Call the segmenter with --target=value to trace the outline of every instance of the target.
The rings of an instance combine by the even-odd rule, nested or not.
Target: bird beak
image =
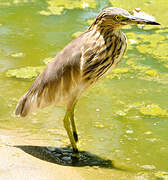
[[[160,23],[157,23],[157,22],[145,19],[133,16],[129,16],[131,17],[127,17],[127,19],[125,21],[126,23],[131,24],[138,24],[153,25],[160,25]]]

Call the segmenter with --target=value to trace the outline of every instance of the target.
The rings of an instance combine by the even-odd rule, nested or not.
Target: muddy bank
[[[0,179],[6,180],[10,179],[21,180],[19,179],[26,180],[35,180],[33,179],[39,180],[48,179],[53,180],[58,179],[65,180],[70,179],[74,180],[78,180],[82,179],[82,176],[73,167],[63,166],[45,161],[35,157],[25,152],[20,148],[14,146],[30,145],[30,141],[29,143],[17,134],[9,131],[2,131],[1,129],[0,134]],[[40,145],[41,142],[36,143],[36,145]]]
[[[107,180],[116,179],[133,179],[140,178],[142,174],[137,174],[126,169],[120,167],[115,166],[111,160],[107,160],[100,157],[94,154],[85,151],[81,151],[78,158],[74,157],[70,148],[49,147],[49,144],[38,137],[25,135],[23,133],[6,130],[0,130],[0,179],[18,180],[22,179],[23,180],[58,180],[90,180],[94,179],[98,180],[109,179]]]

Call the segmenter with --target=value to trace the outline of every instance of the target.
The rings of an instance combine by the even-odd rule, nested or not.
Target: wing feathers
[[[80,67],[81,53],[82,55],[81,48],[82,44],[81,40],[77,39],[79,40],[78,44],[75,39],[69,44],[56,56],[54,60],[51,61],[45,69],[38,77],[34,82],[32,86],[29,90],[19,101],[18,105],[17,105],[15,114],[23,117],[27,115],[31,112],[36,110],[38,108],[42,108],[51,104],[58,104],[63,101],[63,103],[66,103],[70,97],[73,90],[79,85],[80,81]]]

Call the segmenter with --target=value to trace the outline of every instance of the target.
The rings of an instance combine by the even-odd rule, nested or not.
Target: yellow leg
[[[69,111],[67,111],[64,118],[63,123],[64,121],[64,126],[66,130],[72,146],[73,147],[73,151],[75,152],[79,152],[78,151],[74,137],[71,131],[70,125],[70,121],[69,121],[71,116],[71,112]]]
[[[74,117],[74,105],[73,108],[70,114],[70,117],[72,129],[74,138],[77,143],[78,140],[78,136],[75,124]]]

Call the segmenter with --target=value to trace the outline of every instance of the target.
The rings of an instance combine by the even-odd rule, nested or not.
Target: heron
[[[61,50],[51,62],[46,66],[44,70],[36,79],[26,94],[21,97],[16,108],[15,114],[18,116],[24,117],[36,110],[51,105],[62,105],[66,106],[66,111],[63,120],[64,126],[65,128],[74,152],[75,153],[79,152],[76,144],[78,140],[78,136],[74,118],[74,109],[77,102],[82,93],[97,82],[100,79],[119,64],[126,50],[127,44],[126,36],[124,34],[121,30],[122,27],[128,24],[130,24],[161,25],[154,21],[132,16],[129,12],[123,9],[115,7],[108,7],[101,11],[100,13],[86,31],[73,40]]]

